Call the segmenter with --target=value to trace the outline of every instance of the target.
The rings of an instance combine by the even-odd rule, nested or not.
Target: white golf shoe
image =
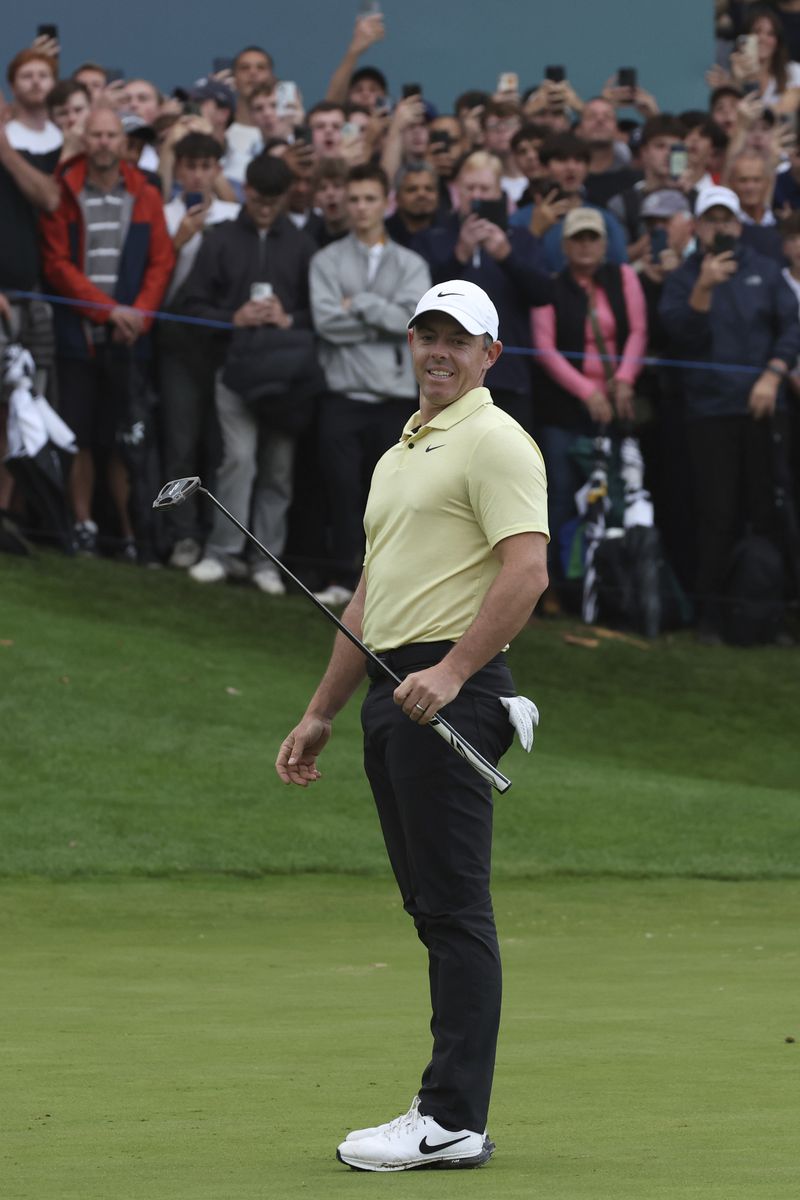
[[[355,1141],[371,1137],[382,1134],[399,1123],[403,1121],[416,1111],[421,1100],[418,1095],[413,1098],[412,1104],[408,1112],[397,1117],[388,1122],[383,1123],[377,1126],[354,1130],[347,1134],[346,1141]]]
[[[443,1128],[432,1117],[420,1115],[418,1097],[410,1111],[369,1136],[349,1138],[340,1144],[337,1150],[337,1159],[355,1170],[389,1172],[416,1169],[448,1168],[453,1169],[478,1167],[489,1161],[495,1146],[480,1133],[468,1130],[453,1131]]]

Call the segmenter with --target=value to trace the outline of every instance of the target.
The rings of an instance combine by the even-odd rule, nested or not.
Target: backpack
[[[782,627],[784,608],[784,596],[785,574],[782,554],[772,541],[758,534],[748,533],[734,546],[729,567],[721,632],[724,640],[732,645],[749,646],[774,642]]]

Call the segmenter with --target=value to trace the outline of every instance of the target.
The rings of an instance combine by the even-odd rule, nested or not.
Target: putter
[[[403,680],[397,675],[349,629],[277,558],[231,513],[220,502],[213,494],[203,487],[199,477],[188,477],[165,483],[153,503],[153,509],[169,508],[179,505],[197,492],[204,494],[286,577],[292,581],[360,652],[376,666],[384,676],[399,685]],[[436,732],[488,782],[500,793],[504,793],[511,787],[512,781],[501,772],[467,741],[442,717],[437,715],[428,723],[428,727]]]

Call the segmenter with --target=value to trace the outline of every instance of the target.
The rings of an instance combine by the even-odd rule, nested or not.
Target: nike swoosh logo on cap
[[[464,294],[455,292],[444,293],[440,291],[436,296],[440,298],[444,298],[450,296],[459,296],[463,297]]]
[[[426,1137],[421,1140],[419,1147],[419,1152],[424,1155],[432,1154],[450,1147],[463,1141],[468,1139],[469,1135],[456,1138],[450,1141],[438,1144],[432,1146],[428,1145]]]

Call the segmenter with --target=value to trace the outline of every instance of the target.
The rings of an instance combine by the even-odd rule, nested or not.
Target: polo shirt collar
[[[446,430],[451,428],[485,405],[493,403],[489,389],[485,387],[479,387],[471,390],[449,405],[443,408],[431,418],[423,428],[428,429]],[[414,434],[415,430],[419,433],[420,415],[419,409],[407,422],[402,433],[402,441],[407,442]]]

